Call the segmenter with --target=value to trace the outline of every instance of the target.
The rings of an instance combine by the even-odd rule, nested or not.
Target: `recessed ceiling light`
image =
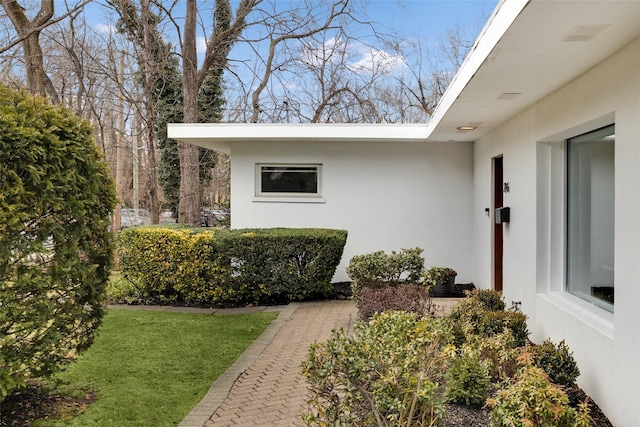
[[[507,92],[506,92],[501,94],[495,99],[500,100],[511,100],[517,97],[523,93]]]
[[[579,25],[573,28],[561,41],[568,42],[587,42],[592,40],[596,36],[607,28],[610,24],[603,24],[599,25]]]
[[[461,126],[457,127],[457,130],[462,131],[471,131],[476,129],[478,127],[472,126]]]

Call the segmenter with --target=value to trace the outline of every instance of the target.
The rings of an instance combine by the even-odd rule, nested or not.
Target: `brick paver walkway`
[[[323,341],[330,337],[332,329],[347,328],[356,316],[356,309],[353,301],[323,301],[292,304],[283,309],[276,320],[227,372],[216,381],[207,395],[200,403],[183,421],[180,426],[202,426],[203,418],[205,427],[244,426],[278,427],[305,426],[300,417],[307,409],[308,390],[306,382],[300,372],[301,363],[307,355],[310,344],[316,341]]]

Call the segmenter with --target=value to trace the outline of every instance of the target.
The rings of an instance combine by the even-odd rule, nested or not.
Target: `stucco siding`
[[[344,270],[353,255],[382,250],[388,251],[414,247],[423,247],[427,265],[446,265],[458,270],[458,282],[471,282],[471,219],[469,214],[472,204],[472,145],[468,143],[427,143],[343,142],[337,141],[324,143],[268,142],[238,142],[232,146],[232,185],[231,192],[232,228],[259,227],[317,227],[346,229],[349,233],[347,246],[334,280],[339,281],[349,280]],[[303,203],[266,202],[255,200],[255,163],[322,163],[322,189],[323,203]]]
[[[491,287],[491,228],[488,220],[478,213],[491,204],[491,157],[502,155],[504,159],[504,180],[510,183],[510,192],[505,194],[505,205],[512,208],[511,223],[504,227],[504,292],[507,303],[513,300],[522,301],[522,308],[528,316],[533,339],[539,342],[548,337],[557,342],[564,338],[574,353],[582,372],[578,382],[598,403],[616,426],[640,426],[640,371],[636,368],[640,355],[640,214],[640,77],[640,40],[636,40],[621,51],[514,117],[490,134],[474,144],[474,205],[473,209],[474,249],[473,254],[474,280],[483,287]],[[610,313],[564,292],[565,220],[564,191],[564,140],[615,122],[615,139],[615,313]]]

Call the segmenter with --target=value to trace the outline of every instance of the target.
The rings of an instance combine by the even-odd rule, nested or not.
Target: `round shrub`
[[[492,408],[490,417],[492,426],[496,427],[531,426],[581,427],[587,427],[591,426],[589,411],[585,404],[581,405],[576,409],[570,406],[569,399],[560,386],[551,383],[543,370],[531,364],[531,356],[525,353],[519,357],[520,368],[514,381],[507,383],[505,387],[497,392],[496,396],[487,400],[488,406]]]
[[[459,325],[462,332],[465,336],[477,334],[479,326],[486,312],[485,308],[478,299],[467,297],[459,302],[451,308],[450,318]]]
[[[423,250],[417,247],[410,249],[403,249],[399,252],[392,251],[391,254],[387,254],[383,251],[379,251],[367,254],[357,255],[352,257],[346,269],[346,272],[352,280],[352,291],[355,302],[359,304],[360,293],[362,288],[366,287],[377,288],[402,284],[416,284],[420,282],[424,267],[424,259],[421,255]]]
[[[485,310],[490,311],[500,311],[505,310],[505,304],[501,293],[497,291],[490,289],[479,289],[471,292],[471,297],[477,300],[481,303]]]
[[[573,356],[573,354],[563,340],[557,345],[553,343],[549,338],[540,345],[533,347],[533,359],[534,365],[544,370],[547,374],[552,382],[559,385],[567,387],[576,387],[576,381],[580,373],[578,366]]]
[[[106,166],[92,139],[92,127],[68,110],[50,105],[44,100],[23,92],[15,92],[0,86],[0,214],[0,400],[14,389],[23,386],[28,378],[49,375],[90,345],[104,312],[105,289],[112,261],[112,235],[109,230],[110,214],[115,205],[115,188]]]
[[[474,406],[478,406],[484,403],[489,391],[490,383],[489,361],[483,360],[478,352],[467,351],[460,354],[454,359],[450,368],[445,375],[447,386],[447,397],[449,401]]]
[[[502,333],[508,329],[512,333],[514,340],[516,346],[525,346],[528,342],[528,337],[529,333],[527,327],[526,321],[527,317],[523,313],[511,311],[487,311],[483,316],[479,328],[479,333],[483,336],[487,337]]]

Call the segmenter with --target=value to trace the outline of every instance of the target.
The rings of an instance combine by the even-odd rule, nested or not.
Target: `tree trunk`
[[[184,113],[183,119],[185,123],[198,123],[197,108],[197,94],[199,89],[197,81],[196,20],[197,7],[196,0],[187,0],[182,51],[183,59],[183,91]],[[180,183],[179,222],[199,226],[201,221],[200,214],[200,188],[198,147],[179,141],[178,145],[181,179]]]
[[[151,55],[152,43],[150,34],[151,30],[148,16],[150,7],[149,0],[144,0],[141,4],[141,10],[143,30],[143,59],[142,63],[144,68],[144,92],[146,137],[148,168],[148,174],[149,196],[151,220],[155,224],[159,223],[159,208],[158,191],[157,170],[155,140],[156,138],[155,125],[155,119],[156,111],[153,93],[154,84],[153,79],[152,60]]]
[[[42,0],[40,10],[31,22],[24,13],[24,8],[18,4],[16,0],[2,0],[2,6],[10,19],[17,33],[22,39],[22,44],[25,60],[25,71],[27,79],[27,88],[35,94],[43,96],[48,96],[55,105],[60,102],[58,95],[44,69],[43,55],[39,39],[41,29],[52,18],[54,11],[54,0]]]

